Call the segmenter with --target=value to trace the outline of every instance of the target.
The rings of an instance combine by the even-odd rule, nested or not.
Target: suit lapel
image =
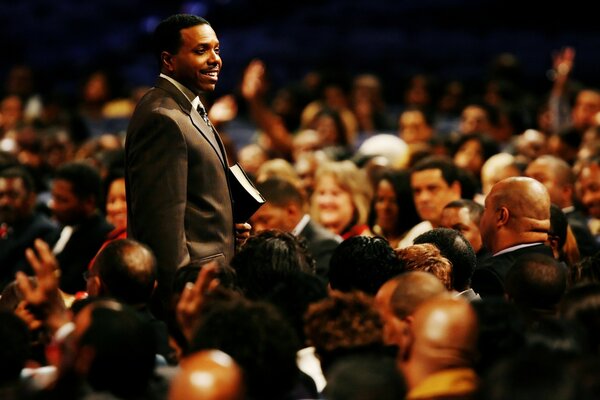
[[[216,132],[213,132],[213,129],[202,119],[198,113],[194,111],[190,111],[189,115],[194,125],[200,133],[210,144],[213,148],[219,157],[223,165],[226,165],[226,160],[225,162],[224,155],[223,146]]]
[[[227,162],[223,146],[218,136],[206,122],[200,117],[199,113],[192,109],[192,105],[189,99],[176,87],[172,83],[165,79],[159,77],[156,86],[169,92],[181,107],[182,111],[186,113],[190,118],[192,123],[201,136],[202,136],[206,139],[218,156],[223,166],[227,167]]]

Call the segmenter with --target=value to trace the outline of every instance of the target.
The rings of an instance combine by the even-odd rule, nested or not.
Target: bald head
[[[441,281],[432,274],[421,271],[412,271],[403,274],[393,280],[395,287],[390,297],[390,303],[392,311],[397,317],[402,318],[412,314],[420,304],[429,299],[440,294],[448,292]]]
[[[147,302],[152,295],[157,277],[156,262],[153,252],[145,245],[132,239],[118,239],[111,242],[100,251],[93,264],[90,276],[98,279],[88,280],[88,292],[93,295],[104,295],[111,296],[127,304],[137,304]],[[96,284],[89,282],[94,280]]]
[[[503,180],[494,185],[486,199],[484,213],[480,222],[481,236],[486,247],[494,253],[512,246],[520,244],[543,242],[547,239],[547,233],[550,227],[550,199],[547,189],[539,182],[534,179],[526,177],[511,177]]]
[[[512,217],[518,219],[528,218],[538,220],[549,220],[550,216],[550,200],[548,192],[544,185],[534,179],[527,177],[512,177],[503,180],[494,185],[489,195],[490,199],[490,205],[495,208],[506,207],[510,212]]]
[[[181,364],[181,370],[172,382],[169,394],[169,400],[201,399],[206,400],[242,400],[244,396],[244,391],[242,371],[230,356],[218,350],[206,350],[194,354],[183,360]]]
[[[537,158],[529,164],[525,172],[526,175],[542,183],[547,188],[552,203],[556,204],[561,208],[572,206],[572,198],[574,189],[575,177],[568,163],[557,157],[550,155],[544,155]]]
[[[425,302],[415,310],[412,328],[413,340],[407,360],[400,365],[411,388],[415,386],[432,374],[441,371],[456,368],[468,368],[472,366],[476,352],[478,332],[477,318],[474,310],[466,300],[444,296],[437,296]]]
[[[522,175],[519,169],[514,156],[508,153],[499,153],[490,157],[483,165],[481,171],[482,190],[485,195],[489,193],[493,185],[501,180],[511,177]]]

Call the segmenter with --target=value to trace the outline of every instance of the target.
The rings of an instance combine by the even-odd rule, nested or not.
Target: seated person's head
[[[378,312],[374,307],[372,298],[364,293],[357,291],[346,293],[334,291],[329,297],[310,305],[305,317],[305,332],[309,344],[315,347],[315,351],[320,360],[325,375],[329,367],[337,360],[349,355],[372,352],[376,354],[383,352],[383,340],[382,321]]]
[[[72,162],[63,165],[57,170],[53,178],[51,191],[52,195],[51,206],[52,213],[61,224],[70,225],[74,225],[79,223],[89,217],[95,212],[102,197],[102,184],[100,175],[97,169],[90,165],[82,162]]]
[[[476,255],[471,245],[461,233],[454,229],[442,228],[435,228],[420,235],[414,240],[414,244],[423,244],[427,243],[435,245],[440,251],[442,256],[448,259],[452,265],[452,285],[453,289],[460,292],[470,288],[471,278],[476,266]]]
[[[336,248],[330,260],[329,281],[332,289],[343,291],[361,290],[373,296],[386,281],[403,272],[402,265],[396,257],[394,251],[385,239],[378,237],[356,236],[345,240]]]
[[[452,290],[452,265],[448,259],[442,256],[440,251],[435,245],[426,243],[424,244],[417,244],[395,250],[397,256],[407,271],[421,271],[430,273],[440,280],[447,290]]]
[[[191,344],[190,354],[201,350],[217,349],[231,356],[242,369],[244,373],[249,398],[262,399],[281,399],[292,387],[298,372],[296,364],[296,353],[300,347],[297,337],[289,324],[271,304],[259,302],[253,302],[237,296],[227,300],[219,299],[213,300],[206,304]]]
[[[156,260],[153,253],[147,246],[132,239],[119,239],[110,242],[107,246],[102,249],[95,259],[89,272],[88,285],[88,294],[96,296],[110,296],[122,302],[130,305],[147,303],[151,298],[157,283],[157,271]]]

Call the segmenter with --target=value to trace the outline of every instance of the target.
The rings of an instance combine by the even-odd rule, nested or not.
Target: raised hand
[[[182,332],[189,342],[192,338],[193,332],[198,319],[207,294],[218,286],[219,281],[216,277],[219,269],[217,263],[213,261],[202,266],[195,283],[188,282],[182,292],[176,308],[176,317]]]
[[[26,251],[26,258],[33,269],[37,280],[37,286],[35,286],[24,272],[17,272],[16,277],[17,285],[23,294],[28,309],[34,313],[37,318],[40,318],[47,324],[51,331],[55,331],[64,323],[69,321],[64,303],[59,290],[59,278],[60,271],[58,263],[48,244],[38,238],[34,243],[35,251],[29,247]]]

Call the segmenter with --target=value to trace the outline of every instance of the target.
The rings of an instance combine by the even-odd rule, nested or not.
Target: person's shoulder
[[[338,244],[343,240],[340,236],[333,233],[328,230],[317,222],[311,219],[307,224],[300,234],[308,240],[315,240],[321,242],[329,242]]]

